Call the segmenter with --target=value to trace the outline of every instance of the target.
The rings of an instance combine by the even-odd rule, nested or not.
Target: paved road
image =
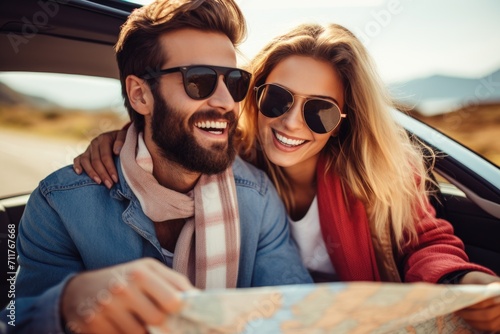
[[[53,138],[41,137],[30,134],[0,129],[0,198],[9,195],[30,192],[37,186],[39,181],[47,175],[61,167],[72,163],[73,158],[87,147],[87,142],[83,141],[58,140]]]

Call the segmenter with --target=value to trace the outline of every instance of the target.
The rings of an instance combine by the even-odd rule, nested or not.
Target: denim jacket
[[[17,246],[19,269],[16,281],[16,327],[10,329],[18,333],[63,333],[59,308],[61,293],[68,279],[76,273],[86,270],[92,270],[123,263],[145,257],[153,257],[165,263],[160,244],[156,237],[154,224],[143,212],[139,202],[125,181],[117,158],[118,173],[120,182],[110,190],[96,183],[85,174],[77,175],[70,166],[60,169],[41,181],[30,197],[20,224]],[[233,170],[238,200],[241,230],[241,246],[237,287],[246,287],[306,283],[312,282],[290,237],[285,209],[275,189],[263,172],[237,158],[233,165]],[[6,319],[5,309],[2,313],[2,321]]]

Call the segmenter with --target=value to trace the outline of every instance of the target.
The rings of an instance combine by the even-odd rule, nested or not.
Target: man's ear
[[[138,113],[146,116],[152,113],[153,108],[153,104],[154,100],[149,86],[144,79],[142,79],[134,75],[128,75],[125,81],[126,85],[126,89],[130,104]]]

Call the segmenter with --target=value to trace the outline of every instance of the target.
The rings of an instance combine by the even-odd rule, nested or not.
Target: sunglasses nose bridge
[[[226,76],[222,73],[217,73],[217,79],[214,86],[213,91],[209,98],[209,103],[212,107],[217,108],[222,108],[226,110],[235,110],[235,102],[227,86],[226,81]]]
[[[305,124],[305,117],[304,112],[305,114],[305,108],[306,104],[310,99],[310,97],[305,95],[298,94],[294,94],[290,93],[293,97],[293,106],[292,104],[291,109],[294,108],[298,108]]]
[[[303,107],[306,101],[307,101],[305,97],[300,95],[290,94],[292,97],[292,102],[288,110],[281,117],[282,122],[286,125],[287,128],[292,129],[298,129],[302,127],[307,127],[304,116]]]
[[[216,86],[214,89],[216,90],[222,86],[225,91],[225,93],[232,98],[232,96],[230,90],[228,86],[227,74],[221,73],[217,73],[217,79]]]
[[[293,108],[299,108],[304,119],[304,115],[305,105],[310,99],[308,96],[299,94],[295,94],[291,92],[288,91],[288,92],[292,97],[292,104],[290,108],[290,112]]]

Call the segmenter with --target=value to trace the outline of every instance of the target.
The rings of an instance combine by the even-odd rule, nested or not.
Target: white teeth
[[[285,145],[290,146],[297,146],[302,144],[306,141],[304,140],[291,139],[283,136],[275,132],[275,135],[279,142]]]
[[[217,129],[222,130],[227,128],[227,122],[221,122],[209,121],[205,121],[203,122],[199,122],[195,123],[195,126],[201,129]]]

